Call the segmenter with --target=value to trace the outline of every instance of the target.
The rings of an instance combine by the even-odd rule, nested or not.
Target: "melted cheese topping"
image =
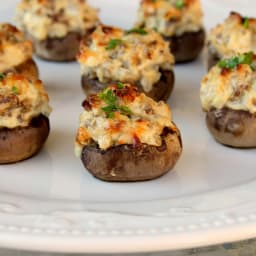
[[[176,8],[177,0],[142,0],[138,13],[138,20],[136,26],[141,27],[152,29],[156,29],[160,33],[165,36],[172,36],[176,35],[179,36],[187,32],[196,32],[203,28],[202,19],[203,15],[200,2],[199,0],[184,0],[184,7],[180,8]]]
[[[222,69],[217,66],[213,67],[209,72],[203,79],[201,85],[201,90],[200,94],[202,107],[206,112],[213,108],[220,109],[226,107],[235,110],[243,110],[248,111],[251,113],[256,113],[256,72],[252,70],[250,66],[246,64],[239,64],[236,68],[231,70],[227,69]]]
[[[92,34],[90,43],[82,44],[78,58],[81,65],[81,73],[90,79],[96,79],[103,83],[106,83],[114,81],[119,81],[133,83],[138,83],[143,87],[144,91],[149,92],[154,84],[160,80],[161,74],[160,70],[172,70],[174,61],[174,56],[170,53],[169,44],[163,40],[159,34],[153,31],[149,31],[144,35],[137,33],[127,33],[119,28],[109,27],[101,25]],[[111,40],[118,41],[117,45],[116,45],[110,49],[107,49],[111,42]]]
[[[51,109],[48,104],[48,96],[44,89],[42,84],[39,80],[33,82],[20,75],[9,74],[5,78],[0,79],[0,127],[14,128],[17,127],[24,127],[28,126],[30,122],[33,118],[38,116],[42,114],[48,117],[51,111]]]
[[[100,149],[105,150],[111,147],[127,144],[131,144],[136,145],[141,143],[145,143],[149,145],[161,146],[162,142],[161,134],[163,133],[164,128],[167,128],[176,131],[177,127],[172,124],[171,113],[169,107],[163,102],[156,102],[142,93],[138,93],[136,89],[129,84],[125,84],[124,88],[120,89],[115,85],[110,86],[105,90],[112,90],[117,98],[118,105],[129,108],[130,112],[129,115],[116,111],[112,117],[108,117],[102,108],[107,107],[106,102],[97,95],[89,96],[85,102],[84,101],[85,110],[80,117],[80,127],[79,127],[76,139],[76,153],[78,157],[80,157],[83,147],[97,143]]]
[[[25,39],[23,33],[21,32],[15,27],[10,24],[4,23],[0,23],[0,73],[2,73],[14,67],[19,65],[32,58],[33,51],[32,44],[31,42]]]
[[[20,4],[18,5],[16,15],[16,20],[19,27],[23,30],[27,32],[39,40],[44,40],[48,38],[48,37],[53,38],[61,38],[66,36],[70,32],[78,32],[84,34],[89,30],[95,27],[98,22],[97,10],[91,7],[83,0],[55,0],[57,1],[49,0],[22,0]]]
[[[233,55],[235,53],[243,53],[247,52],[252,51],[256,52],[256,19],[248,18],[248,25],[244,25],[244,21],[243,17],[239,14],[233,12],[223,23],[218,25],[209,32],[208,39],[209,49],[213,54],[217,54],[221,58],[225,56]]]

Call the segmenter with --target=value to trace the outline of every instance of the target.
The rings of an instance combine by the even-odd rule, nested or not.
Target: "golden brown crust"
[[[142,29],[143,33],[122,30],[121,28],[107,26],[102,24],[93,32],[89,40],[81,43],[80,52],[77,59],[81,66],[81,73],[92,79],[96,79],[103,83],[110,83],[111,81],[128,82],[134,84],[139,83],[143,88],[147,92],[151,91],[153,85],[159,81],[161,74],[161,70],[173,71],[174,58],[169,49],[169,43],[164,40],[160,34],[150,30],[148,31]]]
[[[182,145],[179,131],[175,132],[165,132],[162,136],[162,144],[160,147],[152,146],[145,144],[140,144],[136,146],[130,145],[124,145],[113,147],[105,151],[101,150],[95,146],[88,146],[84,147],[81,158],[85,167],[95,177],[105,181],[126,181],[124,182],[151,180],[160,177],[169,171],[174,167],[182,152]]]
[[[187,32],[194,32],[198,31],[203,27],[202,16],[203,16],[201,4],[199,0],[188,0],[184,1],[170,0],[153,0],[155,1],[147,0],[142,0],[138,12],[138,16],[136,26],[140,27],[144,27],[150,29],[155,29],[161,34],[168,37],[176,35],[181,35]]]
[[[243,148],[249,148],[256,147],[256,115],[252,114],[247,111],[237,110],[233,110],[228,108],[224,108],[219,110],[213,109],[207,112],[206,119],[207,124],[208,128],[217,141],[225,145],[234,147]]]
[[[217,109],[221,109],[225,107],[236,110],[242,110],[247,111],[251,113],[256,113],[256,100],[255,89],[256,79],[254,67],[256,62],[256,56],[251,52],[244,54],[237,54],[229,58],[223,59],[220,64],[215,66],[211,68],[207,75],[204,76],[201,82],[200,94],[201,104],[204,111],[208,111],[214,108]],[[243,58],[247,59],[245,63],[239,64],[239,59],[243,59]],[[229,66],[230,64],[235,66]],[[225,65],[222,68],[221,65]]]
[[[243,53],[251,51],[255,51],[255,42],[253,38],[255,38],[256,24],[256,18],[244,17],[240,14],[235,12],[231,12],[229,16],[220,24],[211,29],[211,30],[208,34],[208,45],[210,50],[213,54],[217,54],[221,58],[238,53]]]
[[[1,51],[0,58],[0,73],[2,73],[6,70],[11,69],[17,66],[21,65],[32,58],[33,53],[33,49],[32,42],[26,39],[23,33],[14,26],[10,24],[6,23],[0,23],[0,53]]]
[[[59,0],[55,1],[49,0],[21,0],[17,6],[16,13],[16,22],[20,29],[27,32],[32,35],[39,40],[45,40],[48,38],[64,38],[68,33],[73,32],[77,32],[81,34],[84,34],[97,25],[99,20],[98,17],[98,11],[89,5],[86,0]]]
[[[0,129],[0,164],[14,163],[20,161],[27,159],[38,153],[44,144],[49,134],[50,128],[49,123],[49,119],[41,114],[40,116],[33,119],[28,127],[18,127],[13,129],[3,128]]]
[[[33,118],[38,116],[41,114],[48,117],[51,112],[51,108],[49,105],[49,98],[47,92],[46,92],[42,83],[40,80],[31,80],[26,77],[19,74],[8,73],[6,76],[2,76],[0,80],[0,127],[4,127],[12,129],[18,127],[27,127],[30,123]]]
[[[139,142],[142,144],[152,145],[157,147],[161,146],[162,142],[161,134],[166,127],[171,131],[176,132],[176,126],[173,124],[171,112],[167,104],[162,101],[156,102],[152,99],[143,93],[139,93],[137,88],[127,83],[125,84],[119,83],[110,85],[98,94],[93,94],[88,96],[83,103],[84,110],[80,116],[80,126],[78,130],[75,142],[75,151],[77,156],[80,157],[83,147],[89,145],[97,143],[100,149],[105,150],[115,146],[124,145],[132,145]]]

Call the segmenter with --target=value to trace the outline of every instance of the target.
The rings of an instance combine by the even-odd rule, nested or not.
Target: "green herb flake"
[[[111,89],[106,89],[101,93],[99,95],[100,99],[101,99],[107,104],[106,106],[101,108],[105,113],[108,119],[109,118],[114,118],[114,113],[118,111],[119,112],[124,115],[130,116],[132,113],[130,109],[128,107],[120,105],[117,104],[117,98],[114,93]],[[118,83],[118,89],[120,89],[124,88],[124,84],[120,83]]]
[[[246,64],[251,65],[253,61],[254,55],[254,53],[252,52],[247,52],[249,53],[241,54],[242,55],[238,56],[239,62],[239,64]]]
[[[184,0],[178,0],[175,2],[175,6],[177,9],[181,9],[185,7],[185,3]]]
[[[105,90],[101,93],[99,95],[100,99],[104,100],[107,104],[111,105],[116,103],[117,99],[117,98],[113,92],[112,90],[108,89],[106,90]]]
[[[247,17],[243,17],[243,25],[247,30],[249,27],[249,18]]]
[[[246,64],[250,65],[253,70],[253,62],[254,54],[253,52],[249,52],[227,59],[223,59],[218,62],[218,66],[221,68],[233,69],[237,67],[240,64]]]
[[[102,107],[102,109],[106,114],[108,119],[109,118],[114,118],[114,112],[118,110],[117,109],[115,105],[109,105],[105,107]]]
[[[114,112],[108,112],[110,113],[105,113],[107,114],[107,118],[113,119],[114,117]]]
[[[126,106],[118,106],[117,108],[121,113],[122,114],[129,116],[132,115],[132,111]]]
[[[145,29],[141,28],[134,28],[129,30],[128,29],[127,34],[136,33],[142,35],[147,35],[148,33]]]
[[[0,80],[2,80],[7,76],[5,74],[1,73],[0,74]]]
[[[120,39],[110,39],[106,47],[106,50],[112,50],[116,48],[117,46],[122,44],[124,42]]]
[[[234,69],[238,64],[238,58],[236,57],[232,57],[234,58],[227,59],[223,59],[218,62],[218,66],[221,68]]]
[[[125,86],[123,83],[119,82],[117,84],[117,88],[119,89],[123,89]]]
[[[15,86],[12,87],[12,91],[14,94],[18,94],[18,88]]]

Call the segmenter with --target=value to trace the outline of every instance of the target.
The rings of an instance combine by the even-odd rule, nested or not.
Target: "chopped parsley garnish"
[[[134,28],[127,31],[128,34],[135,33],[142,35],[147,35],[148,33],[145,29],[141,28]]]
[[[12,87],[12,91],[14,94],[18,94],[18,88],[15,86]]]
[[[112,90],[108,89],[106,90],[105,90],[99,94],[100,99],[101,99],[107,103],[108,105],[112,105],[116,103],[117,99],[117,98]]]
[[[182,9],[185,5],[185,4],[184,0],[177,0],[175,3],[175,7],[178,9]]]
[[[114,112],[118,111],[117,110],[115,105],[109,105],[105,107],[102,107],[102,109],[106,114],[108,118],[114,118]]]
[[[236,68],[239,64],[246,64],[250,65],[253,70],[254,70],[254,68],[252,64],[253,62],[254,54],[253,52],[249,52],[247,53],[241,54],[237,56],[232,57],[228,59],[223,59],[218,62],[218,66],[221,68],[232,69]]]
[[[244,27],[247,29],[249,28],[249,18],[247,17],[243,17],[242,22]]]
[[[119,82],[117,84],[118,89],[123,89],[125,86],[123,83]]]
[[[130,116],[132,113],[132,111],[126,106],[117,106],[117,110],[121,112],[121,114]]]
[[[2,80],[7,76],[5,74],[1,73],[0,74],[0,80]]]
[[[111,50],[115,49],[118,45],[121,45],[123,41],[120,39],[110,39],[106,47],[106,50]]]
[[[101,108],[106,114],[107,116],[107,118],[114,118],[114,114],[115,112],[119,112],[124,115],[130,116],[132,113],[130,109],[126,106],[119,105],[117,101],[118,99],[117,97],[111,89],[105,89],[104,91],[99,94],[100,99],[101,99],[107,104],[106,106]],[[120,83],[117,84],[117,89],[122,89],[124,88],[124,84]]]

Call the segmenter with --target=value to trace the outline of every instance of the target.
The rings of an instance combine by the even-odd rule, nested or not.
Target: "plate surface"
[[[169,103],[172,108],[174,120],[180,128],[184,144],[184,150],[181,158],[174,170],[162,178],[150,182],[130,183],[105,183],[97,180],[84,170],[80,160],[75,158],[73,151],[73,142],[77,127],[79,114],[82,110],[81,105],[84,96],[81,90],[79,65],[75,63],[62,64],[50,63],[37,60],[42,78],[50,95],[51,103],[54,110],[51,116],[51,134],[43,151],[32,159],[13,165],[0,165],[0,247],[46,251],[67,252],[132,252],[189,248],[256,237],[256,204],[255,197],[256,191],[255,150],[238,150],[225,147],[216,143],[207,131],[199,100],[199,83],[205,72],[205,57],[201,56],[198,60],[190,64],[180,65],[175,68],[176,78],[176,87]],[[93,5],[100,7],[102,20],[106,23],[113,24],[127,28],[131,27],[135,18],[138,1],[107,0],[90,0]],[[255,9],[256,4],[250,1],[242,6],[240,1],[226,1],[207,0],[203,1],[205,11],[205,23],[208,28],[220,21],[227,15],[231,6],[234,11],[236,6],[246,14]],[[2,21],[11,21],[17,1],[12,0],[0,6],[0,16]],[[250,5],[254,8],[240,9]]]

